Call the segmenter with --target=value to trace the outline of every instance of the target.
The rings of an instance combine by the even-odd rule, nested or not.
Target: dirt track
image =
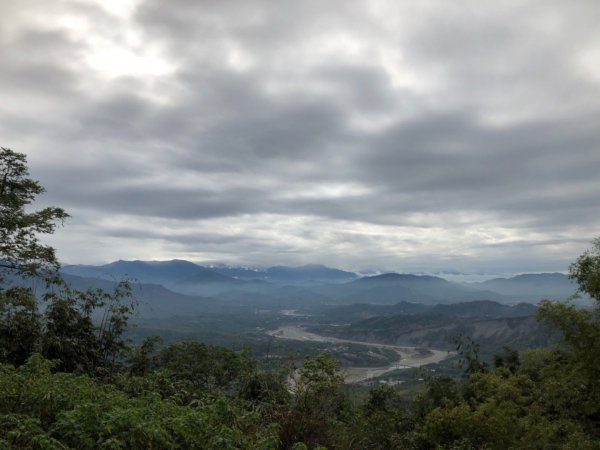
[[[424,356],[419,353],[415,347],[405,347],[393,345],[349,340],[319,335],[307,331],[297,326],[284,326],[268,333],[273,336],[278,338],[305,341],[335,343],[341,343],[362,345],[371,347],[392,349],[399,355],[399,359],[395,362],[387,366],[379,367],[347,367],[343,369],[344,377],[346,383],[356,383],[370,379],[398,369],[419,367],[425,365],[439,362],[453,354],[451,352],[429,349],[429,354]]]

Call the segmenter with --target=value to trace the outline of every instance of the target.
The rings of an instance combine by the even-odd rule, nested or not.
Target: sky
[[[444,1],[344,1],[54,0],[0,1],[0,145],[27,154],[31,175],[48,190],[35,206],[59,205],[73,216],[54,235],[46,238],[63,262],[97,264],[119,259],[181,259],[255,265],[320,263],[357,271],[501,273],[564,271],[600,231],[600,4],[597,0]]]

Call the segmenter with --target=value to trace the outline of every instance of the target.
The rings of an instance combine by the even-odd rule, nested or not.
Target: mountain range
[[[327,267],[320,265],[307,265],[298,267],[276,266],[263,269],[254,269],[241,267],[219,266],[213,266],[207,267],[183,260],[157,261],[126,261],[120,260],[104,265],[97,266],[89,265],[67,265],[62,268],[63,273],[82,277],[115,280],[126,278],[133,279],[143,283],[156,283],[180,292],[189,293],[195,293],[199,290],[209,291],[213,293],[241,286],[245,289],[260,290],[260,286],[267,282],[271,284],[307,286],[342,283],[354,280],[358,278],[357,274]]]
[[[223,266],[209,267],[182,260],[160,261],[126,261],[120,260],[104,265],[67,265],[62,268],[63,274],[79,287],[93,285],[106,287],[124,278],[132,279],[141,297],[150,305],[147,312],[155,314],[190,314],[212,308],[238,307],[277,309],[291,308],[301,310],[305,308],[328,307],[355,304],[367,304],[394,305],[404,301],[432,305],[486,300],[507,304],[524,302],[536,303],[543,298],[562,300],[575,293],[575,286],[566,275],[558,273],[521,275],[510,278],[500,278],[478,283],[462,283],[452,282],[436,276],[391,273],[362,277],[357,274],[319,265],[310,265],[298,267],[277,266],[263,269]]]
[[[540,274],[525,274],[519,275],[509,278],[498,278],[476,283],[470,283],[469,285],[476,288],[490,290],[501,294],[510,298],[520,299],[521,301],[536,302],[541,298],[558,299],[563,299],[569,297],[574,294],[577,288],[576,283],[570,280],[566,275],[559,273],[542,273]]]

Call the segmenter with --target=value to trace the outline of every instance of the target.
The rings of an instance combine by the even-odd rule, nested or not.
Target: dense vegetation
[[[195,341],[179,342],[160,348],[160,339],[151,337],[135,348],[123,338],[134,305],[126,282],[111,293],[98,290],[74,291],[59,280],[54,250],[38,243],[37,234],[51,231],[66,215],[59,207],[26,214],[25,209],[43,189],[28,177],[24,156],[3,148],[0,153],[0,215],[2,283],[0,290],[0,448],[45,449],[79,448],[140,449],[198,448],[203,449],[300,449],[325,447],[332,449],[480,449],[537,448],[594,449],[600,447],[600,239],[571,266],[571,276],[596,303],[592,310],[542,301],[537,317],[563,334],[559,348],[519,351],[507,349],[495,357],[492,368],[479,360],[477,345],[467,340],[459,348],[466,372],[460,380],[431,375],[424,393],[408,403],[394,387],[377,386],[362,405],[352,404],[345,392],[336,361],[325,354],[306,359],[299,370],[291,363],[265,367],[246,352],[237,352]],[[42,278],[47,284],[41,308],[29,280]]]

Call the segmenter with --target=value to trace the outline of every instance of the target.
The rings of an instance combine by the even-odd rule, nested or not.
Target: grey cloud
[[[367,63],[359,64],[333,63],[328,66],[323,66],[316,70],[313,76],[319,81],[327,82],[337,98],[345,100],[344,107],[354,108],[364,114],[375,113],[384,113],[394,109],[396,102],[394,96],[390,95],[391,85],[391,80],[379,67],[371,66]]]
[[[246,46],[264,51],[274,48],[281,49],[289,45],[291,39],[308,39],[317,31],[339,24],[347,26],[346,19],[359,17],[364,9],[359,3],[354,1],[325,3],[315,0],[302,2],[286,1],[275,3],[268,1],[239,2],[231,1],[218,2],[185,0],[176,0],[167,5],[159,0],[150,0],[143,3],[136,12],[137,20],[154,33],[162,33],[161,37],[173,43],[182,50],[199,48],[195,38],[209,41],[215,36],[237,38]]]
[[[474,254],[491,267],[508,266],[512,257],[535,270],[549,254],[562,264],[567,257],[550,251],[558,240],[573,251],[581,248],[582,234],[600,226],[596,182],[600,167],[600,70],[584,71],[580,52],[599,49],[593,2],[468,3],[460,6],[440,2],[427,9],[408,1],[379,7],[369,2],[211,2],[142,0],[131,18],[118,19],[97,6],[68,2],[55,7],[31,2],[5,9],[5,21],[13,20],[13,32],[0,33],[0,51],[8,66],[0,76],[0,91],[10,102],[0,109],[0,131],[17,151],[28,151],[34,173],[49,190],[44,201],[63,205],[84,224],[80,232],[118,239],[113,258],[127,258],[119,250],[135,251],[135,239],[164,243],[157,246],[166,255],[170,243],[178,254],[197,247],[234,259],[236,251],[266,262],[352,261],[351,265],[425,268],[436,257],[465,269]],[[91,20],[90,37],[127,47],[132,29],[141,41],[131,45],[134,51],[154,49],[173,69],[164,75],[106,77],[84,63],[94,45],[66,29],[35,22],[36,6]],[[181,231],[132,234],[131,227],[96,228],[92,219],[99,214],[135,223],[165,219]],[[489,226],[512,237],[478,245],[478,233]],[[535,257],[520,256],[515,243],[542,242]],[[215,230],[182,231],[200,224],[215,226]],[[234,223],[238,234],[226,234],[219,227]]]
[[[69,96],[77,95],[76,87],[78,80],[76,74],[70,66],[77,53],[72,50],[73,43],[63,33],[56,31],[41,31],[33,29],[25,29],[12,38],[6,37],[0,41],[3,64],[0,90],[3,94],[5,106],[9,106],[11,110],[18,111],[29,103],[33,104],[43,102],[48,99],[55,102],[68,100]]]
[[[243,241],[249,238],[242,236],[226,236],[216,233],[180,233],[174,234],[166,233],[162,233],[145,230],[117,229],[102,230],[101,234],[111,237],[139,240],[164,240],[178,244],[182,246],[197,246],[201,245],[221,246],[229,244],[239,245]]]
[[[578,123],[551,122],[517,127],[506,130],[498,130],[477,124],[471,119],[464,118],[457,120],[460,115],[454,114],[440,120],[427,120],[411,125],[403,125],[379,141],[379,151],[363,155],[361,167],[369,167],[363,173],[372,182],[383,186],[391,193],[408,193],[417,197],[430,193],[442,198],[447,208],[454,208],[463,203],[474,209],[498,208],[498,200],[505,196],[524,197],[543,190],[560,186],[567,192],[571,186],[575,188],[581,179],[590,179],[598,169],[600,162],[598,157],[593,155],[600,146],[600,140],[592,123],[596,118],[587,118],[585,127]],[[431,206],[443,208],[443,204],[436,204]]]
[[[529,110],[528,119],[551,117],[568,111],[572,113],[585,110],[591,106],[596,109],[598,97],[597,81],[591,82],[577,65],[579,54],[597,40],[597,33],[589,19],[600,12],[598,5],[591,2],[576,2],[567,8],[562,2],[530,1],[521,3],[505,2],[483,6],[475,1],[466,7],[455,5],[442,9],[434,9],[411,36],[413,45],[406,48],[414,60],[440,72],[446,85],[445,93],[447,101],[465,103],[487,112],[503,109],[517,117]],[[590,94],[597,100],[589,103]]]

